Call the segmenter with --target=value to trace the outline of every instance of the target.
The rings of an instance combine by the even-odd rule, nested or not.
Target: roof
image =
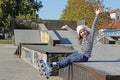
[[[101,25],[101,29],[111,29],[109,28],[120,30],[120,20],[116,20],[116,21],[111,22],[107,24],[104,24],[102,27]]]
[[[111,41],[116,41],[114,39],[110,37],[106,37],[107,39]]]
[[[110,15],[111,13],[115,13],[118,9],[111,9],[113,10],[109,10]]]

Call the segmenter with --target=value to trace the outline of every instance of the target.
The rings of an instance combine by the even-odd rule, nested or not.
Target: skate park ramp
[[[120,45],[105,45],[97,43],[97,44],[94,45],[94,50],[93,48],[92,56],[89,60],[88,62],[82,62],[74,63],[66,68],[64,69],[62,69],[58,72],[60,73],[59,77],[60,76],[65,80],[120,80],[120,53],[119,55],[120,49]]]
[[[14,43],[15,45],[19,45],[21,43],[40,43],[40,34],[39,30],[19,30],[15,29],[14,32],[15,36],[14,34]]]
[[[25,62],[21,59],[17,57],[14,55],[13,54],[15,51],[17,47],[12,44],[0,44],[0,80],[47,80],[45,76],[40,76],[39,71],[38,71],[30,65]],[[52,76],[48,79],[51,80],[60,80],[59,78],[55,76]]]
[[[97,41],[94,45],[93,51],[92,52],[92,56],[89,60],[88,62],[82,62],[74,63],[71,65],[65,68],[59,70],[59,74],[58,76],[64,80],[120,80],[120,56],[119,51],[120,53],[120,45],[107,44],[105,45],[98,42]],[[60,51],[64,53],[66,53],[68,49],[67,50],[68,46],[71,47],[71,44],[74,45],[74,48],[79,49],[78,44],[77,46],[77,41],[71,32],[67,31],[59,30],[55,31],[48,31],[48,34],[50,34],[50,40],[49,45],[50,43],[50,48],[47,47],[48,45],[49,44],[45,44],[35,45],[25,44],[21,46],[21,50],[25,50],[22,52],[21,51],[20,57],[23,53],[28,55],[36,53],[40,54],[38,53],[46,54],[46,56],[49,52],[51,54],[47,56],[50,56],[54,54],[52,53],[60,53]],[[65,50],[62,50],[56,47],[61,47],[65,49]],[[70,51],[70,53],[74,51],[72,48],[68,51]],[[49,49],[52,51],[50,52],[45,50],[49,50]],[[57,37],[52,37],[52,36],[56,36]],[[66,50],[65,48],[63,47],[66,47],[67,46]],[[112,39],[108,38],[106,39],[110,39],[110,40]],[[31,61],[30,58],[29,61]],[[33,58],[32,56],[31,59]],[[66,42],[67,40],[67,44]],[[61,44],[62,43],[64,44]]]

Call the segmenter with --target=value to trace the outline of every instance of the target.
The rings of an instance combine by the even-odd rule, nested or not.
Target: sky
[[[40,18],[44,19],[45,20],[59,20],[62,13],[65,8],[65,7],[67,4],[67,0],[41,0],[42,2],[43,7],[38,11],[40,12],[37,12]],[[119,8],[120,10],[120,6],[119,3],[120,5],[120,0],[104,0],[104,5],[107,7],[109,7],[113,9],[118,9]]]

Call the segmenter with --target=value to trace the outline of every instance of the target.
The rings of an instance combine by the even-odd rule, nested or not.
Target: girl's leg
[[[84,61],[84,57],[83,54],[77,53],[79,52],[75,52],[66,57],[62,59],[58,62],[57,61],[57,66],[58,64],[59,68],[63,68],[68,66],[69,65],[74,62],[83,62]]]

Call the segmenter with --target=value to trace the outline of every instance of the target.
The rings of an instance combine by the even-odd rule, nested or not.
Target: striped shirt
[[[76,50],[78,51],[78,52],[83,54],[87,57],[91,57],[92,50],[93,48],[94,36],[96,29],[96,25],[98,21],[98,17],[99,15],[98,13],[95,17],[91,30],[89,35],[88,40],[84,41],[82,41],[81,45],[77,46],[80,48]],[[71,31],[71,32],[76,34],[75,31],[74,32],[71,28],[67,27],[67,30]],[[76,49],[75,47],[77,47],[73,45],[73,48]],[[76,37],[77,37],[77,36],[76,35]]]

